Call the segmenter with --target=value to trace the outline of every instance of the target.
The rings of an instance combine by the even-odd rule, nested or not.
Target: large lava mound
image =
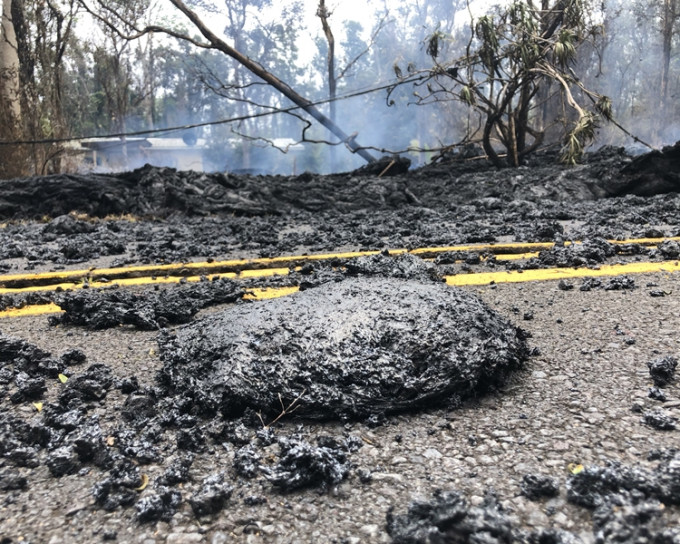
[[[209,414],[220,412],[226,417],[239,416],[248,408],[273,416],[292,405],[298,415],[311,419],[364,418],[437,405],[457,405],[460,401],[502,383],[509,372],[519,367],[529,352],[521,330],[508,323],[471,293],[444,285],[385,278],[356,278],[322,286],[283,298],[236,306],[178,329],[175,336],[162,335],[159,341],[164,365],[158,377],[171,394],[184,396],[190,410]]]

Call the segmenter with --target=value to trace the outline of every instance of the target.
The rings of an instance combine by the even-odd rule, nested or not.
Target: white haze
[[[384,92],[338,103],[338,124],[348,133],[358,133],[357,140],[360,144],[393,151],[404,151],[411,147],[434,148],[457,141],[462,135],[468,122],[474,121],[467,110],[459,105],[439,106],[437,110],[413,105],[411,91],[404,88],[395,94],[397,105],[390,108],[386,106]],[[659,58],[658,48],[648,36],[651,45],[644,50],[628,51],[635,46],[617,43],[615,29],[608,29],[613,44],[605,50],[602,74],[592,79],[596,90],[612,97],[616,112],[631,131],[644,138],[656,133],[656,144],[671,143],[680,137],[680,131],[671,127],[662,132],[654,129],[651,122],[653,111],[641,112],[636,116],[626,110],[623,77],[614,66],[625,62],[640,68],[637,73],[649,75],[652,80],[658,72],[654,67]],[[262,142],[252,147],[250,160],[246,165],[216,159],[207,169],[247,168],[260,172],[291,174],[308,168],[306,157],[316,155],[322,158],[313,168],[323,172],[352,169],[364,164],[363,159],[351,154],[341,145],[335,148],[307,145],[305,151],[297,148],[285,155]],[[363,27],[362,39],[368,40],[378,13],[386,8],[394,14],[407,3],[396,0],[371,1],[329,0],[326,5],[332,13],[330,20],[337,43],[336,56],[340,64],[344,58],[340,45],[345,39],[343,21],[358,21]],[[318,0],[305,0],[303,30],[300,38],[301,62],[307,65],[319,63],[306,73],[320,87],[324,79],[325,68],[316,48],[316,39],[323,39],[320,21],[316,14]],[[395,80],[391,65],[395,61],[404,63],[422,56],[422,40],[434,29],[432,20],[415,26],[421,40],[415,40],[410,52],[375,51],[370,54],[386,57],[389,65],[383,73],[375,74],[374,85]],[[275,8],[262,12],[252,12],[252,22],[276,20],[282,10],[293,5],[293,0],[275,2]],[[203,12],[203,19],[217,35],[223,35],[226,20],[219,16],[222,0],[216,3],[217,11]],[[188,26],[183,17],[165,0],[159,0],[155,16]],[[618,131],[604,126],[596,145],[632,143]],[[268,140],[286,138],[286,144],[301,138],[301,125],[298,130],[279,134],[251,134]],[[500,3],[478,0],[470,3],[470,10],[476,18]],[[470,21],[467,9],[455,15],[455,28],[461,30]],[[431,153],[406,152],[416,165],[431,159]],[[319,139],[335,139],[322,129],[316,126],[310,135]],[[356,90],[357,85],[350,82],[339,93]],[[202,135],[210,141],[211,130],[205,130]],[[186,123],[201,122],[206,119],[186,119]],[[632,24],[620,17],[615,24]],[[634,91],[629,91],[631,101],[635,100]],[[619,59],[627,54],[629,58],[624,62]],[[381,151],[371,151],[378,157]],[[290,81],[294,89],[297,82]]]

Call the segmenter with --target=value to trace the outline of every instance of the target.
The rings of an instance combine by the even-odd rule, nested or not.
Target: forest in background
[[[0,179],[84,169],[72,153],[79,137],[170,137],[204,141],[207,170],[228,170],[235,166],[276,172],[274,162],[293,143],[304,142],[304,153],[297,153],[295,170],[323,172],[349,170],[366,163],[356,152],[356,145],[374,156],[399,152],[419,166],[445,153],[456,154],[472,143],[482,145],[486,122],[492,152],[517,165],[534,146],[567,145],[580,123],[587,134],[573,139],[573,145],[649,145],[657,147],[680,140],[680,60],[678,56],[680,0],[571,0],[514,2],[514,11],[467,0],[393,2],[366,0],[366,12],[340,18],[339,3],[261,0],[185,1],[220,40],[283,82],[344,131],[346,139],[330,133],[297,104],[218,47],[206,47],[206,36],[177,6],[178,0],[1,0],[0,69]],[[499,111],[489,111],[492,96]],[[594,105],[592,117],[582,104]],[[510,95],[498,106],[497,96]]]

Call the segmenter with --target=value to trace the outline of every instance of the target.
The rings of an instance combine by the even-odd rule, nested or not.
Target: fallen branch
[[[265,425],[261,410],[257,414],[263,426],[263,428],[268,429],[282,418],[287,415],[292,413],[300,407],[299,402],[306,392],[306,388],[304,388],[300,394],[286,407],[284,404],[280,393],[278,394],[278,398],[281,405],[281,411],[278,416],[269,423]]]

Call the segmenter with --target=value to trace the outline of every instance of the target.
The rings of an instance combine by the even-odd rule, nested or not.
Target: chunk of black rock
[[[509,519],[493,496],[487,496],[479,507],[470,507],[462,495],[455,491],[436,491],[431,501],[415,501],[410,504],[405,514],[395,514],[391,508],[387,514],[386,529],[394,544],[465,543],[483,543],[508,544],[518,541]]]
[[[282,298],[233,307],[176,330],[177,336],[161,335],[159,341],[163,366],[157,379],[172,395],[182,395],[200,411],[234,417],[251,408],[277,418],[283,410],[312,419],[361,418],[437,405],[455,406],[461,399],[477,395],[503,383],[510,372],[520,367],[529,354],[524,334],[470,293],[441,283],[425,284],[413,281],[373,277],[349,279]]]
[[[15,377],[15,382],[17,389],[10,397],[11,402],[18,403],[28,400],[35,400],[41,398],[43,394],[47,389],[46,383],[44,378],[40,376],[36,377],[30,377],[26,372],[19,372]]]
[[[79,365],[85,363],[87,359],[85,354],[80,350],[76,348],[72,348],[62,354],[61,358],[62,362],[69,366]]]
[[[651,387],[650,386],[648,395],[650,399],[656,400],[662,402],[666,402],[667,398],[664,392],[658,387]]]
[[[349,276],[379,276],[391,278],[418,280],[429,282],[441,282],[442,280],[435,265],[409,253],[399,254],[393,257],[381,253],[349,260],[344,263],[344,272]]]
[[[170,521],[176,512],[178,507],[182,501],[181,493],[175,490],[163,487],[160,487],[157,491],[141,498],[135,505],[137,518],[140,522]]]
[[[658,448],[649,451],[647,458],[648,461],[668,461],[674,458],[678,455],[678,449],[674,448]]]
[[[573,533],[567,531],[554,529],[540,529],[542,530],[533,531],[527,536],[528,544],[584,544],[584,541],[578,536]]]
[[[194,460],[194,454],[186,453],[173,460],[159,479],[159,483],[163,485],[173,485],[186,482],[189,480],[189,472]]]
[[[135,466],[134,471],[128,461],[125,461],[115,466],[111,471],[111,476],[95,484],[92,489],[92,494],[97,505],[108,511],[112,511],[119,507],[127,507],[133,505],[137,499],[139,492],[135,489],[139,486],[140,479],[138,471]]]
[[[664,297],[669,294],[670,294],[663,290],[659,289],[654,289],[649,291],[649,295],[652,297]]]
[[[635,288],[635,282],[633,278],[626,276],[618,276],[608,280],[604,285],[604,289],[608,291],[615,290],[629,290]]]
[[[45,424],[56,429],[63,429],[68,432],[69,432],[77,428],[82,424],[86,411],[80,407],[64,411],[61,407],[52,405],[44,406],[43,413]]]
[[[662,254],[663,258],[668,260],[680,258],[680,245],[677,241],[671,240],[665,240],[658,245],[657,250]]]
[[[46,464],[53,476],[58,477],[75,473],[80,467],[80,462],[77,454],[74,448],[70,446],[63,446],[48,453]]]
[[[70,378],[66,384],[59,398],[60,402],[63,406],[67,406],[71,400],[76,399],[85,402],[100,401],[104,399],[113,383],[113,378],[111,368],[101,363],[97,363],[90,366],[84,373]]]
[[[187,429],[182,429],[178,431],[176,436],[177,446],[180,450],[184,450],[196,452],[200,452],[204,450],[206,440],[204,432],[200,426],[195,426]]]
[[[48,234],[67,235],[91,233],[95,231],[97,227],[95,222],[91,223],[77,218],[69,214],[65,214],[56,217],[53,219],[43,227],[42,232]]]
[[[59,373],[63,371],[64,364],[50,357],[49,353],[44,351],[32,344],[20,339],[5,336],[0,333],[0,363],[8,363],[12,365],[15,373],[24,372],[31,378],[42,376],[52,378],[56,378]]]
[[[76,430],[73,433],[69,438],[77,454],[80,461],[84,463],[91,463],[97,466],[106,467],[110,464],[111,456],[110,450],[106,443],[105,438],[99,425],[95,418],[91,418],[89,422]]]
[[[644,409],[644,404],[638,401],[634,402],[631,406],[631,411],[634,413],[643,413]]]
[[[673,380],[676,368],[678,363],[676,358],[671,356],[664,357],[655,359],[647,363],[650,375],[654,383],[658,387],[662,387],[668,384]]]
[[[646,412],[645,412],[643,416],[642,422],[651,427],[658,430],[668,431],[675,430],[677,426],[678,419],[672,416],[665,411],[658,409]]]
[[[136,501],[138,494],[136,490],[141,484],[141,478],[138,465],[130,459],[119,457],[112,465],[109,471],[109,477],[99,482],[93,487],[92,492],[98,505],[102,505],[107,510],[112,510],[119,506],[128,506],[132,504]]]
[[[233,491],[233,487],[229,486],[225,481],[225,476],[223,472],[206,477],[202,482],[198,492],[193,494],[189,499],[190,506],[197,517],[216,514],[221,511],[230,497]]]
[[[156,398],[151,394],[133,393],[128,396],[121,411],[123,417],[128,421],[133,422],[139,421],[144,422],[156,415]]]
[[[230,422],[226,422],[223,427],[219,437],[236,446],[242,446],[250,443],[253,433],[242,423],[237,424]]]
[[[267,502],[267,498],[263,496],[257,495],[249,495],[244,498],[243,501],[247,506],[256,506],[268,503]]]
[[[118,535],[117,531],[113,530],[105,530],[102,534],[102,539],[105,541],[110,541],[117,540]]]
[[[113,435],[116,439],[116,444],[120,452],[127,456],[135,459],[140,464],[147,464],[159,461],[162,457],[162,453],[158,449],[147,436],[136,436],[130,429],[124,428],[119,428]]]
[[[325,488],[339,483],[347,477],[349,469],[346,453],[343,449],[334,449],[326,447],[315,447],[303,441],[291,439],[280,439],[281,454],[278,462],[274,467],[267,469],[265,475],[270,482],[282,492],[288,492],[307,487],[318,487]]]
[[[129,394],[137,391],[140,387],[137,376],[132,376],[127,378],[124,378],[119,382],[118,387],[123,394]]]
[[[4,454],[4,457],[12,462],[16,466],[35,468],[40,465],[38,458],[38,452],[36,448],[29,446],[22,446],[13,449],[10,451]]]
[[[585,278],[582,283],[580,287],[580,291],[590,291],[595,288],[598,288],[602,286],[602,281],[597,278]]]
[[[667,528],[667,521],[663,519],[664,505],[658,501],[642,500],[632,500],[624,495],[613,495],[593,512],[593,530],[597,543],[627,542],[634,543],[674,543],[680,541],[680,530]]]
[[[16,472],[16,470],[6,469],[2,469],[0,472],[0,491],[7,491],[22,490],[27,487],[28,481],[25,476]]]
[[[520,487],[522,494],[531,500],[538,500],[542,498],[556,497],[559,493],[559,484],[554,478],[539,474],[528,474],[524,475],[520,484]]]
[[[373,476],[372,472],[368,469],[364,468],[360,468],[356,471],[360,482],[363,484],[370,484],[373,480]]]
[[[235,452],[233,464],[235,472],[239,475],[246,478],[254,478],[259,472],[260,463],[261,459],[260,454],[256,451],[252,445],[248,445],[241,448]]]
[[[564,280],[560,280],[558,283],[558,289],[562,290],[563,291],[568,291],[573,289],[574,288],[573,284]]]
[[[129,325],[141,330],[156,330],[168,324],[188,323],[201,308],[214,304],[234,302],[240,299],[245,292],[237,282],[224,278],[215,281],[186,284],[179,288],[163,290],[158,292],[150,290],[139,293],[133,293],[114,288],[83,290],[71,293],[65,293],[58,298],[58,303],[65,313],[50,320],[51,325],[64,324],[85,326],[91,329],[104,329],[122,325]]]
[[[92,493],[96,503],[106,511],[112,511],[119,507],[128,507],[135,503],[137,499],[138,492],[121,485],[111,478],[107,478],[93,485]]]
[[[588,467],[567,479],[567,501],[588,508],[596,508],[603,505],[615,495],[626,494],[644,498],[652,498],[668,504],[680,502],[680,457],[676,455],[671,458],[662,462],[657,468],[652,471],[636,466],[627,466],[617,462],[609,462],[605,467]]]
[[[2,367],[0,370],[0,385],[5,385],[10,383],[14,378],[14,372],[13,368],[9,367]]]

